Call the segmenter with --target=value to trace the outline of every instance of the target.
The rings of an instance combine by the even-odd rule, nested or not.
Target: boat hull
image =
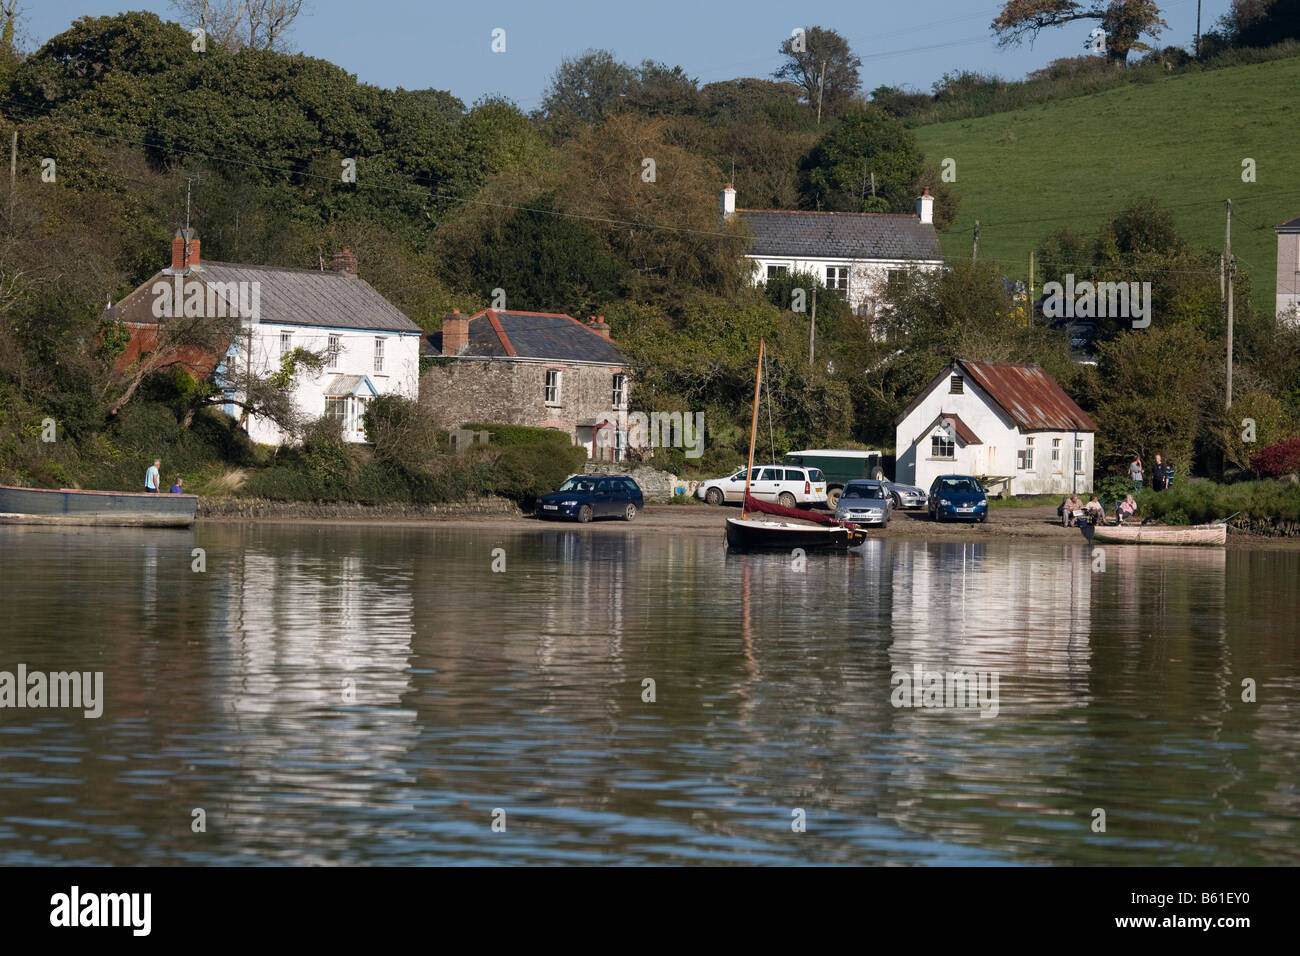
[[[1118,544],[1141,544],[1195,546],[1222,546],[1226,544],[1227,528],[1224,524],[1184,527],[1148,526],[1097,526],[1093,528],[1092,539],[1096,542]]]
[[[853,543],[851,533],[843,527],[819,527],[735,518],[728,518],[726,524],[727,541],[730,548],[739,551],[791,551],[798,547],[806,551],[835,550],[845,550]]]
[[[193,495],[92,491],[65,489],[58,490],[0,486],[0,523],[19,524],[84,525],[155,527],[189,527],[194,523],[198,497]]]

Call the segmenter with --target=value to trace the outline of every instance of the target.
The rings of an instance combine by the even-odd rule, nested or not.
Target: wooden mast
[[[760,338],[760,347],[752,416],[749,454],[741,516],[742,520],[747,517],[747,502],[749,495],[750,480],[752,476],[758,412],[764,351],[764,342]]]

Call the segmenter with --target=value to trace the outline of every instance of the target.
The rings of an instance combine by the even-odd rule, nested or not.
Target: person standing
[[[1134,484],[1135,490],[1140,491],[1143,484],[1143,471],[1140,456],[1135,455],[1133,460],[1130,465],[1129,469],[1130,479]]]
[[[153,463],[146,471],[145,484],[145,488],[146,492],[155,493],[159,492],[160,482],[160,459],[155,459]]]
[[[1155,463],[1153,467],[1153,479],[1152,486],[1154,491],[1162,491],[1165,487],[1165,469],[1163,464],[1161,454],[1155,455]]]

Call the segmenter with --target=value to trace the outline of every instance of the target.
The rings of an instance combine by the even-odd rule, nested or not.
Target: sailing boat
[[[830,516],[762,501],[750,495],[749,488],[754,469],[754,451],[763,365],[764,343],[761,339],[751,427],[751,436],[742,511],[739,518],[726,518],[726,534],[729,547],[739,551],[792,551],[796,548],[811,550],[843,550],[865,539],[865,532],[851,523],[842,523]]]

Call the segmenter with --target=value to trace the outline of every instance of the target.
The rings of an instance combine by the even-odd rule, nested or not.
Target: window
[[[964,382],[962,376],[958,375],[952,375],[950,379],[950,394],[964,394]]]
[[[1074,450],[1074,468],[1076,473],[1080,474],[1084,472],[1084,441],[1076,438]]]
[[[806,480],[803,472],[797,470],[788,469],[784,470],[785,480],[800,482]]]
[[[762,469],[760,480],[767,481],[772,481],[781,480],[781,477],[777,469],[769,468]]]
[[[559,406],[561,402],[561,371],[554,369],[548,369],[545,373],[545,404],[549,406]]]
[[[280,350],[280,356],[288,355],[292,349],[292,332],[285,331],[281,331],[279,336]]]
[[[327,367],[330,369],[336,369],[338,365],[338,356],[341,349],[340,336],[335,334],[329,334],[328,339],[327,351],[328,353],[328,363]]]
[[[326,398],[326,403],[325,416],[330,419],[338,423],[342,429],[346,427],[347,398]]]
[[[842,266],[826,266],[826,280],[825,284],[828,289],[834,289],[843,291],[847,291],[849,287],[849,271],[848,267]]]
[[[1053,471],[1059,473],[1061,469],[1061,439],[1052,439],[1052,445],[1051,460]]]
[[[931,440],[932,444],[931,453],[932,458],[952,459],[955,458],[955,441],[945,435],[939,434],[932,436]]]
[[[766,271],[766,278],[770,280],[787,275],[789,270],[787,265],[768,265]]]
[[[626,398],[627,376],[623,374],[613,374],[612,407],[617,410],[624,408],[626,404]]]
[[[385,339],[382,337],[376,337],[374,341],[374,372],[382,372],[384,369],[384,347]]]
[[[1022,468],[1026,470],[1034,470],[1034,438],[1025,438],[1025,450],[1022,452],[1023,460]]]

